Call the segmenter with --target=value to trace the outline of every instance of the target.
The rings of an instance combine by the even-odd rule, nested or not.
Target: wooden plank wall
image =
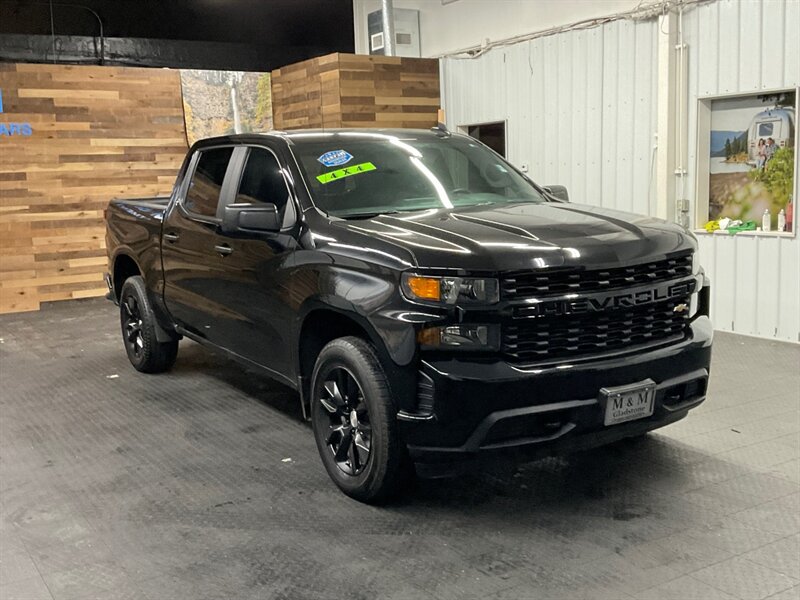
[[[168,194],[187,148],[184,125],[179,72],[159,69],[31,64],[0,64],[0,86],[3,108],[0,118],[0,133],[14,131],[14,135],[0,135],[0,313],[38,309],[41,302],[104,295],[103,274],[106,270],[103,211],[111,198]],[[10,124],[30,123],[30,136],[23,135]]]
[[[408,128],[429,128],[436,125],[440,101],[439,78],[439,65],[438,60],[343,54],[337,53],[297,63],[272,72],[272,95],[274,127],[279,130],[319,127]]]

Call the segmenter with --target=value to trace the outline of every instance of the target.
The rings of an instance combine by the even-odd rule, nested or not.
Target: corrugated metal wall
[[[689,157],[688,190],[696,190],[697,111],[698,99],[733,93],[747,93],[779,88],[793,88],[800,85],[800,3],[796,0],[720,0],[685,13],[683,19],[684,41],[689,45]],[[718,329],[800,342],[800,240],[793,238],[711,235],[699,235],[702,262],[713,282],[712,306],[714,323]]]
[[[515,165],[528,164],[531,177],[544,184],[566,184],[574,201],[643,213],[655,214],[655,176],[654,149],[657,108],[657,21],[640,22],[617,21],[589,30],[564,33],[494,50],[476,59],[446,59],[442,61],[443,103],[450,128],[476,123],[507,120],[508,157]],[[687,12],[683,17],[684,37],[689,47],[689,190],[695,190],[696,119],[698,97],[779,87],[795,87],[800,80],[800,3],[795,0],[723,0]],[[800,340],[800,242],[795,238],[700,236],[701,259],[713,280],[713,316],[718,329],[795,341]]]
[[[545,184],[565,184],[576,201],[647,213],[654,196],[652,161],[656,116],[655,105],[657,73],[653,66],[657,57],[656,21],[638,23],[619,21],[589,30],[571,32],[522,43],[492,51],[475,60],[445,59],[442,66],[444,98],[448,126],[453,127],[475,123],[507,120],[508,157],[516,165],[527,163],[531,177]]]

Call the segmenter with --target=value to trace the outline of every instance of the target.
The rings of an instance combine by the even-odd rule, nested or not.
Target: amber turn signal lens
[[[440,341],[440,327],[433,327],[431,328],[424,328],[417,332],[417,342],[423,345],[434,347],[439,345]]]
[[[432,278],[415,276],[410,276],[407,280],[408,289],[412,292],[414,296],[420,299],[440,301],[440,280],[436,278]]]

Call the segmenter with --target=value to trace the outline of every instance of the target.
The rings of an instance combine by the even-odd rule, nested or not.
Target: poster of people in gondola
[[[744,221],[751,220],[761,223],[765,210],[771,215],[774,223],[780,211],[784,211],[787,232],[792,229],[794,205],[792,197],[794,184],[796,129],[796,94],[793,90],[778,93],[737,97],[714,100],[711,105],[711,118],[709,176],[709,219],[716,220],[725,217]]]

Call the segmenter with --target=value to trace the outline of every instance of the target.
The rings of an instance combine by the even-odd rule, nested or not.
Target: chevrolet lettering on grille
[[[587,295],[577,298],[566,297],[544,300],[535,303],[530,306],[518,310],[518,316],[533,317],[553,316],[603,311],[609,309],[631,307],[646,304],[684,298],[692,293],[695,287],[695,280],[674,283],[666,283],[657,287],[614,293],[602,293]]]

